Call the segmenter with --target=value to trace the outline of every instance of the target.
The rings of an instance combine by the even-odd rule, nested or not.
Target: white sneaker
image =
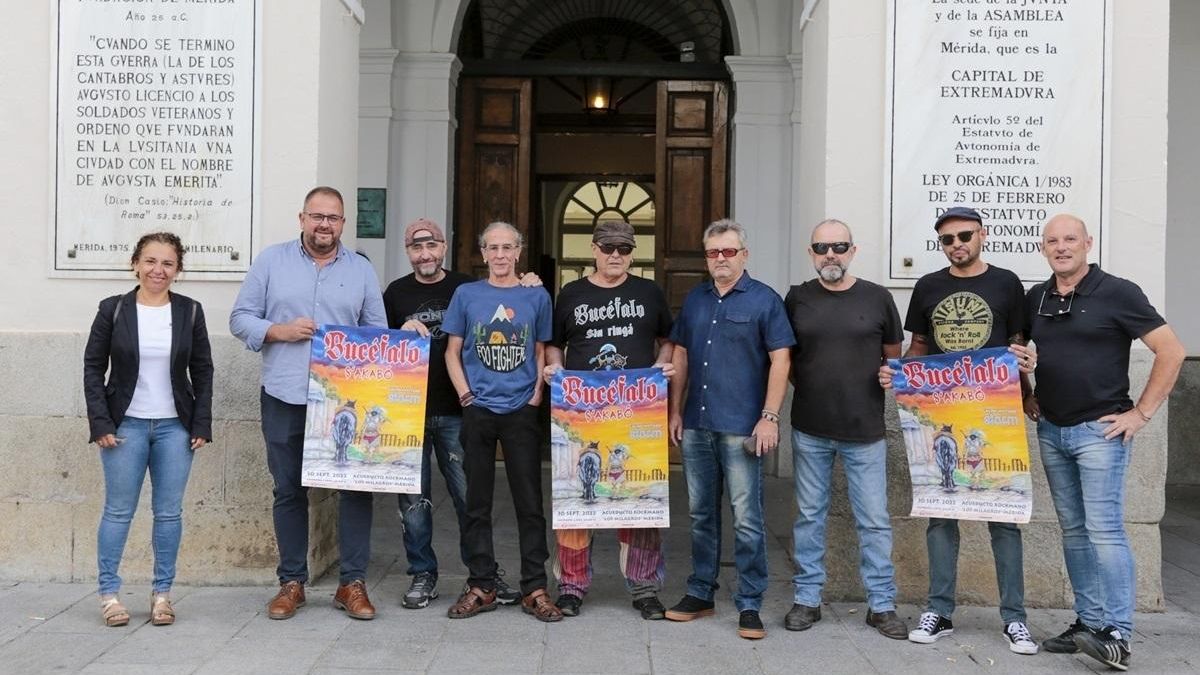
[[[909,632],[908,639],[913,642],[925,644],[933,643],[943,637],[953,634],[953,625],[950,619],[941,616],[933,612],[923,612],[919,619],[917,628]]]
[[[1012,652],[1019,654],[1032,655],[1038,653],[1038,647],[1037,643],[1033,641],[1030,633],[1026,625],[1022,622],[1011,622],[1006,627],[1004,633],[1009,642],[1009,647]]]

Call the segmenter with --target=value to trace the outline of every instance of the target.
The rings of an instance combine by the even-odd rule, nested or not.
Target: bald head
[[[1043,229],[1043,239],[1052,231],[1057,235],[1061,235],[1069,232],[1073,232],[1082,238],[1087,238],[1090,236],[1085,223],[1079,217],[1069,214],[1064,213],[1053,216],[1046,224]]]
[[[853,237],[849,227],[842,221],[835,219],[826,219],[817,224],[813,229],[810,239],[811,243],[815,243],[824,241],[828,242],[843,241],[853,243]]]
[[[1072,284],[1087,273],[1087,258],[1093,242],[1084,222],[1078,217],[1068,214],[1060,214],[1051,218],[1044,226],[1042,232],[1042,251],[1055,275],[1062,279],[1070,280]]]

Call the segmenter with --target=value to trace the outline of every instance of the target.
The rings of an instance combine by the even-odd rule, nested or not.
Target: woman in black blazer
[[[108,626],[125,626],[131,617],[117,596],[122,582],[117,572],[145,476],[149,470],[152,485],[154,571],[150,618],[153,625],[173,624],[175,614],[169,598],[182,531],[181,521],[182,503],[194,452],[211,439],[211,411],[213,366],[203,310],[198,302],[168,290],[183,266],[184,249],[179,238],[172,233],[158,232],[141,237],[130,260],[139,284],[132,292],[103,299],[92,325],[84,356],[84,388],[92,441],[99,445],[105,480],[105,504],[98,531],[99,592],[103,619]]]

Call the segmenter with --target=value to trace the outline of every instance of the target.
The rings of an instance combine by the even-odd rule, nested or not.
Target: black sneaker
[[[1079,650],[1074,641],[1074,637],[1077,633],[1088,630],[1086,626],[1078,618],[1066,630],[1057,636],[1044,640],[1041,647],[1046,651],[1052,653],[1061,653],[1070,654],[1077,653]]]
[[[415,574],[408,590],[402,598],[402,606],[409,609],[419,609],[428,606],[430,602],[438,597],[438,592],[436,588],[437,576],[429,571]]]
[[[665,618],[665,608],[656,595],[633,600],[632,605],[635,609],[639,610],[641,617],[645,620],[661,620]]]
[[[1078,632],[1074,635],[1074,640],[1077,647],[1086,654],[1112,668],[1123,671],[1128,670],[1131,654],[1128,640],[1123,638],[1119,630],[1112,626],[1107,626],[1098,631],[1086,630]]]
[[[813,624],[821,620],[821,611],[819,606],[815,607],[806,606],[798,603],[794,603],[790,611],[786,614],[784,622],[785,628],[790,631],[802,631],[811,628]]]
[[[920,617],[917,628],[909,632],[908,637],[909,641],[925,644],[931,644],[943,637],[953,634],[953,625],[950,619],[941,616],[933,612],[924,612]]]
[[[1030,655],[1036,654],[1038,650],[1038,644],[1034,642],[1026,624],[1023,622],[1011,622],[1005,627],[1004,634],[1009,643],[1010,651],[1019,654]]]
[[[714,602],[702,600],[692,595],[685,595],[680,602],[665,612],[665,619],[684,622],[699,618],[714,615]]]
[[[504,580],[505,571],[501,568],[497,568],[496,576],[494,580],[496,597],[496,602],[501,605],[511,605],[517,603],[522,599],[522,595],[519,590],[512,589]]]
[[[759,613],[755,610],[744,610],[740,612],[737,634],[740,637],[747,639],[763,639],[766,635],[766,631],[760,618]]]
[[[576,595],[564,593],[559,595],[555,603],[565,617],[574,617],[579,615],[581,610],[582,599]]]

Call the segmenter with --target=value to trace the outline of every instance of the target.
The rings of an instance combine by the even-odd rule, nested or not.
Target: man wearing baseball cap
[[[913,290],[904,327],[913,334],[907,357],[963,351],[1024,343],[1024,288],[1015,273],[986,263],[980,257],[987,237],[980,214],[972,208],[950,207],[940,214],[934,222],[937,239],[951,265],[920,277]],[[926,611],[919,618],[917,628],[909,632],[909,641],[928,644],[953,633],[952,614],[955,608],[956,580],[959,545],[958,519],[931,518],[926,531],[930,581]],[[1020,529],[1013,523],[988,522],[999,590],[1003,632],[1013,653],[1034,654],[1038,649],[1026,626],[1023,577],[1023,549]],[[893,372],[886,364],[880,368],[880,385],[890,388]],[[1022,391],[1029,391],[1027,375],[1032,365],[1021,361]]]
[[[661,367],[669,378],[675,372],[671,362],[673,347],[667,339],[673,323],[664,293],[654,281],[628,274],[636,245],[633,226],[623,221],[604,221],[595,226],[591,248],[595,261],[595,272],[564,286],[554,307],[552,343],[547,349],[546,382],[559,370],[602,370]],[[646,620],[664,619],[665,608],[657,597],[666,571],[659,528],[621,528],[616,531],[620,549],[619,564],[635,607]],[[554,567],[559,594],[556,604],[566,616],[578,616],[592,577],[591,550],[593,532],[588,529],[556,529],[557,555]],[[619,306],[630,308],[628,312],[590,312],[586,309]]]

